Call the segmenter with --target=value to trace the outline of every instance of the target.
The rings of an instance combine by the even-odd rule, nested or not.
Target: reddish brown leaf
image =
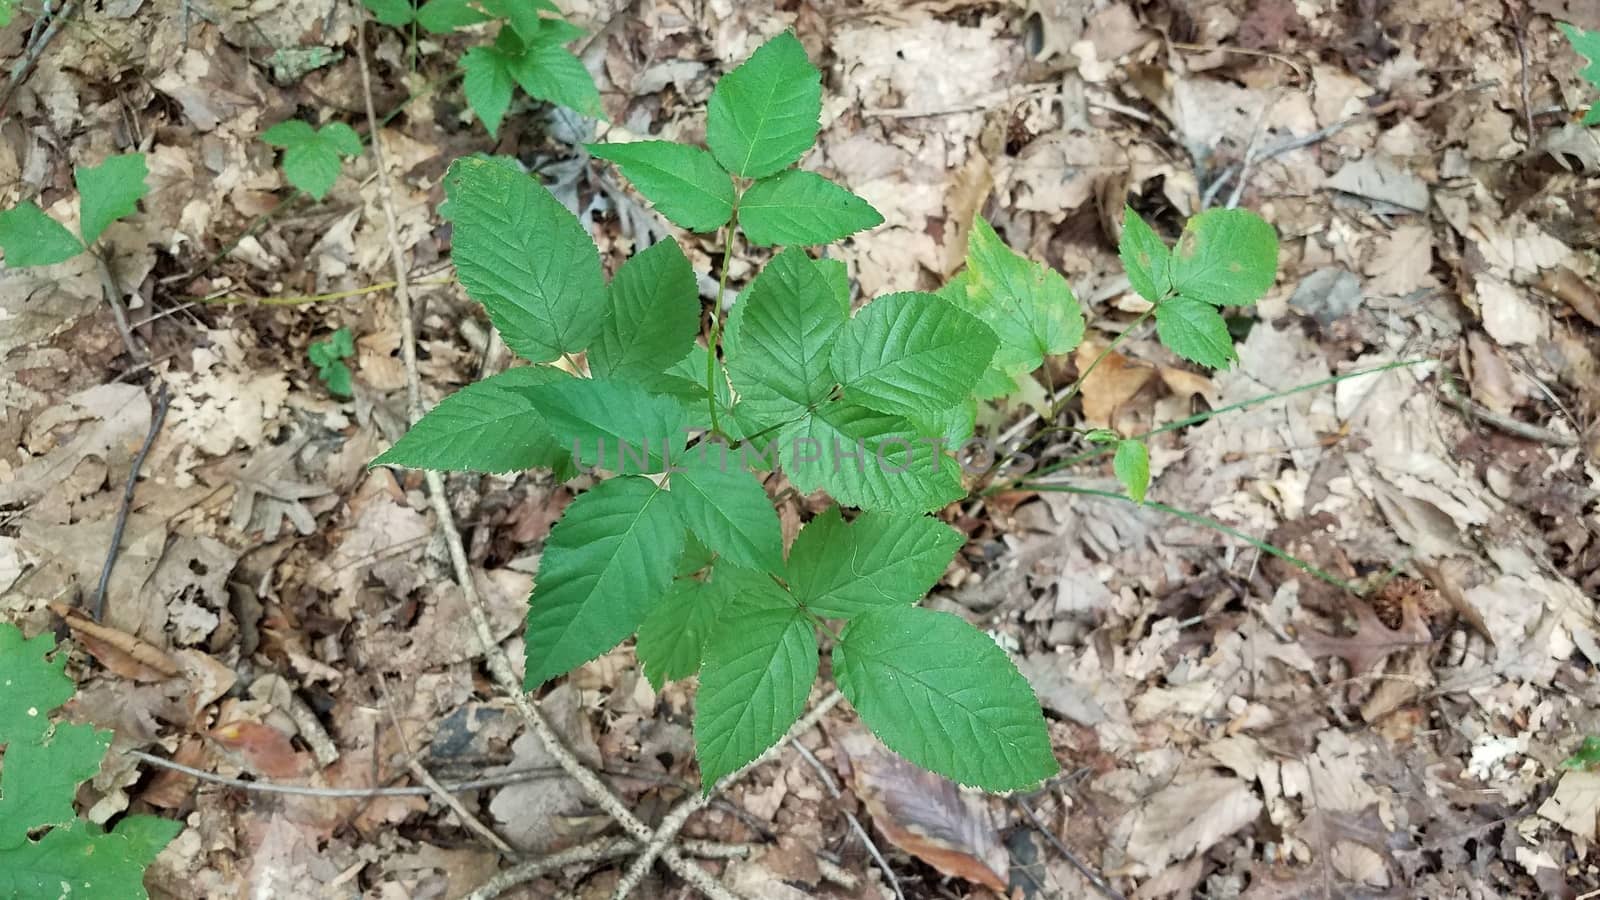
[[[1400,604],[1402,619],[1399,629],[1390,629],[1365,600],[1353,599],[1351,603],[1356,622],[1356,632],[1348,636],[1334,636],[1310,630],[1303,631],[1298,635],[1301,646],[1314,657],[1337,656],[1346,660],[1353,675],[1364,675],[1394,652],[1407,648],[1432,644],[1433,638],[1414,601],[1408,598]]]
[[[240,721],[222,725],[210,732],[210,736],[222,747],[239,755],[253,772],[269,778],[296,778],[305,776],[312,768],[309,755],[296,750],[287,735],[273,727],[260,722]]]

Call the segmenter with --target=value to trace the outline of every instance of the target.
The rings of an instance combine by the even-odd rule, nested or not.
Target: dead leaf
[[[1554,792],[1538,809],[1538,815],[1551,821],[1591,842],[1600,839],[1600,772],[1569,771],[1563,775]]]
[[[161,650],[125,632],[96,623],[80,610],[58,603],[50,603],[50,609],[63,619],[77,641],[92,655],[117,676],[138,682],[158,682],[178,675],[181,670],[178,662]]]
[[[1326,183],[1328,188],[1355,196],[1377,201],[1402,210],[1425,213],[1429,206],[1429,191],[1427,183],[1384,155],[1372,153],[1359,160],[1347,163]]]
[[[1202,776],[1194,780],[1169,786],[1148,797],[1133,813],[1126,853],[1145,874],[1160,872],[1172,861],[1206,851],[1223,838],[1250,824],[1261,811],[1262,803],[1246,782],[1237,778],[1218,776]]]
[[[1349,664],[1352,675],[1364,675],[1394,652],[1401,649],[1431,644],[1433,640],[1430,630],[1421,616],[1414,600],[1405,597],[1401,602],[1402,620],[1399,628],[1391,629],[1382,621],[1369,603],[1356,597],[1349,600],[1356,623],[1355,634],[1348,636],[1334,636],[1304,628],[1298,636],[1299,642],[1312,657],[1339,656]]]
[[[1565,266],[1560,266],[1552,270],[1544,272],[1537,283],[1539,289],[1553,297],[1567,303],[1577,314],[1592,325],[1600,327],[1600,295],[1590,283]]]
[[[1085,421],[1091,427],[1113,427],[1113,419],[1121,409],[1132,400],[1157,373],[1156,367],[1134,361],[1119,353],[1113,352],[1106,356],[1083,381],[1081,392]],[[1076,351],[1075,359],[1079,372],[1085,371],[1100,354],[1103,347],[1086,341]]]
[[[1389,296],[1403,296],[1423,288],[1436,286],[1437,282],[1430,272],[1433,262],[1432,229],[1426,224],[1401,225],[1384,237],[1376,252],[1362,270],[1369,277],[1368,286],[1377,294]]]
[[[267,778],[295,779],[305,777],[312,770],[312,761],[309,755],[295,749],[288,735],[269,725],[253,721],[238,721],[225,724],[209,732],[209,736],[225,749],[235,754],[254,772]]]

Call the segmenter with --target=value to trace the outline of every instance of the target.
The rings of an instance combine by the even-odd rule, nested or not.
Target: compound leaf
[[[529,362],[544,362],[586,348],[598,333],[607,307],[607,293],[597,250],[578,219],[531,177],[517,172],[502,162],[466,157],[454,162],[446,176],[447,214],[454,223],[452,258],[468,295],[484,306],[509,347]]]
[[[1142,218],[1129,207],[1125,206],[1123,231],[1119,244],[1119,254],[1132,287],[1142,297],[1152,303],[1160,302],[1171,291],[1170,251],[1164,242]]]
[[[818,670],[818,649],[812,623],[783,590],[764,577],[766,585],[755,579],[740,585],[737,596],[724,611],[721,622],[706,644],[696,703],[694,734],[704,790],[708,791],[723,777],[748,764],[780,739],[800,715]]]
[[[839,303],[822,270],[801,250],[793,247],[772,258],[734,309],[737,320],[730,316],[729,373],[749,411],[763,413],[778,421],[795,416],[827,397],[835,381],[826,360],[836,335],[848,318],[847,308]]]
[[[950,298],[993,328],[1001,344],[993,363],[1005,372],[1030,371],[1038,367],[1046,356],[1070,352],[1081,342],[1084,332],[1084,319],[1078,303],[1065,279],[1052,268],[1025,258],[1008,248],[985,219],[977,218],[969,237],[966,296],[952,290]]]
[[[918,513],[938,508],[965,495],[955,461],[936,449],[943,437],[918,435],[913,425],[903,417],[876,412],[846,401],[830,401],[777,432],[788,477],[802,493],[824,488],[840,503],[861,508],[906,513]]]
[[[1226,322],[1216,307],[1197,299],[1180,296],[1159,303],[1155,309],[1158,336],[1161,342],[1179,356],[1212,368],[1226,368],[1236,356]]]
[[[668,238],[632,256],[621,266],[608,288],[611,310],[602,322],[598,336],[587,357],[595,377],[640,380],[661,374],[688,355],[698,334],[701,309],[694,271],[675,240]]]
[[[488,17],[471,6],[468,0],[429,0],[416,11],[415,20],[423,29],[431,34],[447,34],[457,29],[487,21]]]
[[[667,141],[642,141],[633,143],[591,144],[587,148],[593,156],[615,163],[626,178],[672,222],[693,232],[710,232],[725,224],[732,216],[735,194],[732,180],[710,153],[699,148]]]
[[[684,446],[686,425],[683,410],[673,398],[652,394],[633,382],[598,379],[570,378],[530,388],[528,395],[562,446],[571,449],[581,462],[619,473],[664,472]]]
[[[534,98],[566,107],[583,115],[599,119],[605,119],[598,91],[586,67],[573,53],[555,41],[539,40],[526,46],[524,52],[511,60],[513,76],[522,89]]]
[[[144,153],[135,153],[109,157],[96,167],[79,167],[74,170],[75,181],[80,194],[80,232],[85,246],[91,245],[112,222],[136,212],[138,202],[149,191],[145,180],[148,172]]]
[[[415,17],[415,9],[411,0],[362,0],[363,4],[372,14],[379,23],[394,27],[402,27],[411,23]]]
[[[687,678],[699,671],[705,644],[733,593],[730,589],[739,579],[728,563],[714,565],[709,581],[679,577],[666,596],[649,611],[638,628],[636,651],[642,670],[658,693],[666,681]],[[750,573],[761,578],[760,573]]]
[[[810,245],[828,243],[883,223],[883,218],[868,202],[848,190],[815,173],[799,170],[788,170],[758,181],[745,192],[739,203],[739,222],[750,242],[756,246],[785,245]]]
[[[332,122],[318,130],[308,123],[298,120],[287,120],[271,127],[260,136],[264,142],[283,149],[283,171],[290,184],[318,200],[322,199],[336,182],[342,166],[341,157],[358,156],[362,150],[361,140],[354,130],[344,123]]]
[[[684,547],[684,531],[664,491],[644,477],[622,476],[605,480],[573,501],[546,540],[530,603],[526,634],[527,650],[526,687],[530,690],[606,652],[635,631],[649,609],[667,593]]]
[[[1058,771],[1038,700],[1007,654],[991,638],[955,615],[909,606],[873,610],[850,621],[833,652],[834,673],[841,691],[884,744],[910,761],[961,783],[996,792],[1028,788]]]
[[[4,251],[6,267],[11,268],[50,265],[65,261],[84,251],[84,247],[70,231],[30,201],[23,201],[15,207],[0,213],[0,251]]]
[[[757,49],[745,62],[721,78],[715,86],[707,107],[707,144],[725,170],[744,178],[763,178],[791,165],[813,144],[820,126],[821,96],[821,74],[809,61],[803,46],[792,32],[786,30]]]
[[[976,318],[932,294],[908,292],[883,296],[868,304],[843,327],[831,352],[830,364],[848,400],[878,411],[911,415],[949,409],[968,396],[994,357],[998,342],[992,330]]]
[[[1172,285],[1179,296],[1220,306],[1253,304],[1262,297],[1275,281],[1279,243],[1273,227],[1254,213],[1236,209],[1211,209],[1189,218],[1172,254],[1170,266]]]
[[[512,61],[498,48],[491,46],[477,46],[469,49],[461,56],[460,65],[464,73],[463,88],[468,105],[484,124],[491,137],[495,137],[511,102],[515,83],[512,71]]]
[[[571,459],[566,446],[559,441],[534,402],[530,389],[572,378],[564,372],[549,366],[517,367],[468,386],[448,396],[418,421],[394,446],[371,462],[370,466],[391,465],[446,471],[507,472],[549,467],[569,476]]]
[[[736,565],[764,571],[781,572],[783,568],[781,527],[772,503],[757,477],[743,465],[739,457],[722,445],[709,442],[687,453],[672,473],[670,494],[685,526],[709,548]]]
[[[1128,492],[1129,497],[1138,503],[1142,503],[1146,495],[1150,481],[1150,471],[1148,449],[1142,441],[1125,439],[1118,442],[1113,461],[1113,469],[1116,476]]]
[[[831,618],[847,618],[885,606],[909,606],[920,600],[942,575],[965,540],[959,532],[929,516],[868,512],[849,524],[844,523],[836,506],[806,524],[791,547],[787,567],[787,579],[794,596],[814,613]]]

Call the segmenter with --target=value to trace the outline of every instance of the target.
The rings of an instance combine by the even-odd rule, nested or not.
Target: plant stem
[[[726,227],[723,259],[721,264],[717,294],[713,299],[707,346],[707,391],[712,434],[723,435],[718,420],[716,383],[718,350],[721,325],[721,307],[725,293],[733,249],[737,219],[737,198],[732,215]]]
[[[1124,339],[1146,321],[1155,311],[1157,305],[1153,305],[1148,309],[1140,314],[1129,326],[1115,336],[1068,389],[1066,393],[1052,402],[1046,421],[1052,423],[1071,400],[1080,393],[1087,379],[1103,360],[1107,358]]]

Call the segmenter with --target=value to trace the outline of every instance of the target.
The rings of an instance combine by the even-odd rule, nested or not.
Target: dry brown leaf
[[[1433,248],[1431,228],[1426,224],[1403,225],[1386,236],[1362,271],[1369,277],[1368,286],[1376,295],[1401,296],[1423,288],[1438,284],[1430,272],[1433,262]]]
[[[157,682],[179,675],[181,670],[179,663],[160,649],[120,630],[99,624],[78,609],[58,603],[50,603],[51,610],[62,617],[78,642],[110,671],[120,677],[139,682]]]
[[[1537,284],[1540,290],[1566,303],[1580,316],[1592,325],[1600,326],[1600,293],[1586,280],[1565,266],[1560,266],[1542,274]]]
[[[1366,601],[1352,598],[1350,602],[1356,625],[1355,633],[1348,636],[1334,636],[1304,628],[1298,636],[1299,642],[1312,657],[1338,656],[1347,661],[1353,675],[1364,675],[1395,651],[1406,648],[1432,644],[1433,638],[1413,599],[1407,597],[1400,603],[1402,618],[1400,628],[1390,629]]]
[[[1129,857],[1146,873],[1160,872],[1171,862],[1205,851],[1222,839],[1251,823],[1262,810],[1262,802],[1246,782],[1237,778],[1218,776],[1203,776],[1187,782],[1172,785],[1151,796],[1134,811],[1126,850]]]
[[[1569,771],[1563,775],[1554,792],[1538,809],[1538,815],[1551,821],[1591,842],[1600,839],[1600,772]]]
[[[1130,401],[1158,374],[1156,367],[1134,361],[1119,353],[1113,352],[1106,356],[1083,381],[1081,392],[1085,422],[1092,427],[1111,427],[1115,416]],[[1103,347],[1085,341],[1076,351],[1075,359],[1079,372],[1086,371],[1100,353]]]
[[[209,736],[225,749],[237,755],[253,772],[269,778],[292,779],[304,777],[313,769],[310,755],[295,749],[288,735],[265,723],[250,721],[238,721],[225,724],[209,732]]]

